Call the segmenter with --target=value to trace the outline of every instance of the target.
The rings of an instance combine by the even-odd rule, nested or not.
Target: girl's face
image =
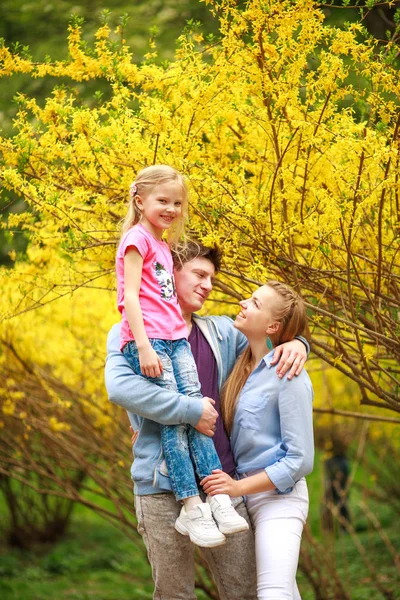
[[[141,213],[141,224],[152,233],[156,237],[161,238],[163,231],[170,228],[173,222],[182,217],[182,209],[185,198],[184,190],[180,184],[174,181],[160,184],[151,189],[146,196],[136,196],[136,204]]]
[[[260,339],[265,340],[266,336],[277,332],[279,328],[279,323],[274,316],[275,307],[279,301],[279,297],[275,290],[266,285],[259,287],[252,295],[251,298],[239,302],[241,309],[233,325],[242,332],[249,339],[255,340]]]

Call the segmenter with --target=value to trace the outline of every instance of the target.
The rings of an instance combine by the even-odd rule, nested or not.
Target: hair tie
[[[132,201],[137,193],[137,185],[135,180],[130,186],[129,191],[129,195]]]

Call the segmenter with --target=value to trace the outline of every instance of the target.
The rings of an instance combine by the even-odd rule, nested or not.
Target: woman
[[[313,468],[314,451],[312,421],[312,386],[305,369],[293,380],[279,379],[271,362],[274,347],[303,333],[306,323],[305,307],[300,297],[288,286],[276,281],[270,281],[255,292],[250,299],[240,302],[241,310],[235,321],[235,327],[247,336],[249,345],[238,361],[224,388],[222,407],[225,424],[231,436],[231,443],[240,479],[236,480],[219,470],[202,480],[203,490],[210,495],[223,493],[234,496],[246,496],[247,507],[255,529],[257,569],[257,593],[259,599],[278,600],[287,599],[300,600],[300,595],[295,581],[302,531],[308,514],[308,495],[305,477]]]

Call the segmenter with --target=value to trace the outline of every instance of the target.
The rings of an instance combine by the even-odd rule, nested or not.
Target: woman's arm
[[[300,376],[289,381],[285,379],[281,381],[278,400],[281,438],[281,446],[286,449],[286,454],[275,463],[264,469],[279,491],[284,492],[294,486],[297,481],[311,472],[313,467],[314,455],[313,422],[312,411],[313,390],[308,374],[304,371]]]
[[[203,479],[200,483],[203,487],[204,492],[212,496],[218,494],[227,494],[233,497],[243,496],[271,490],[277,488],[265,471],[256,474],[239,480],[232,479],[227,473],[220,470],[213,470],[211,475]]]
[[[201,484],[204,485],[204,491],[213,495],[220,493],[227,493],[233,496],[248,495],[277,488],[281,492],[285,492],[294,486],[297,481],[311,472],[313,467],[314,451],[312,416],[312,402],[313,394],[311,382],[306,372],[291,381],[286,379],[280,382],[278,403],[281,437],[281,445],[287,453],[274,463],[265,467],[264,472],[237,481],[220,471],[213,471],[213,474],[202,480]]]
[[[145,330],[142,313],[139,301],[139,296],[141,281],[143,262],[143,258],[135,247],[129,247],[126,252],[124,258],[124,305],[129,325],[135,339],[139,354],[140,367],[142,374],[148,377],[160,377],[162,370],[161,360],[151,346]]]

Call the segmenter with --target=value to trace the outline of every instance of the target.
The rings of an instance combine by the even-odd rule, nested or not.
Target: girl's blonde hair
[[[170,244],[178,242],[184,232],[184,225],[187,215],[188,193],[184,177],[175,169],[167,165],[153,165],[143,169],[138,173],[135,181],[130,187],[130,197],[127,215],[122,222],[121,233],[121,237],[131,228],[139,222],[141,217],[141,213],[136,204],[136,196],[140,196],[144,198],[151,192],[153,188],[164,183],[175,182],[182,186],[183,196],[182,213],[180,218],[176,220],[170,229],[168,230],[167,237]]]
[[[276,292],[277,298],[272,308],[273,312],[273,318],[280,322],[280,327],[277,333],[271,338],[275,346],[291,340],[296,336],[303,334],[306,328],[306,314],[304,302],[300,297],[292,288],[285,284],[277,281],[271,280],[265,284]],[[242,353],[229,377],[225,383],[222,392],[221,399],[221,403],[223,422],[229,434],[232,428],[237,401],[241,391],[248,377],[254,368],[254,359],[250,347],[246,347],[248,348]]]

